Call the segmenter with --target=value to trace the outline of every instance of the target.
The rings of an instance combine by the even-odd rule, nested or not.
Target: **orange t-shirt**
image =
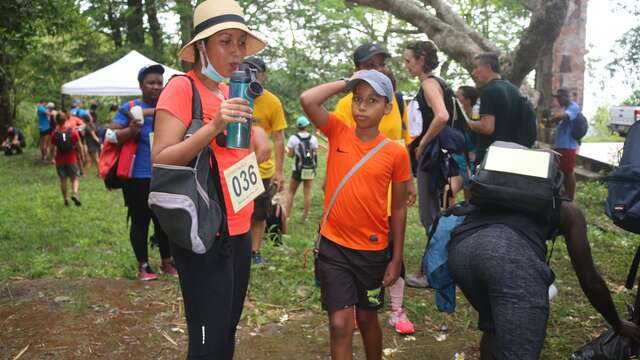
[[[388,190],[391,183],[405,182],[411,179],[409,156],[406,149],[397,143],[391,142],[381,149],[350,178],[340,192],[329,214],[326,222],[321,229],[321,234],[328,239],[342,246],[357,250],[382,250],[388,246],[388,236],[389,228],[387,211],[388,201]],[[386,136],[379,134],[376,139],[364,143],[355,135],[355,129],[348,127],[334,113],[330,113],[328,123],[317,127],[329,138],[329,150],[327,170],[326,190],[324,204],[325,212],[336,188],[350,169]]]
[[[228,220],[229,233],[233,236],[247,233],[250,229],[250,219],[253,212],[253,202],[247,205],[236,213],[233,210],[231,202],[223,172],[249,154],[250,149],[231,149],[219,146],[214,139],[211,144],[219,166],[220,177],[225,201]],[[192,99],[191,81],[183,77],[177,77],[169,82],[162,92],[155,109],[167,111],[184,123],[185,127],[189,126],[191,121]],[[186,75],[193,79],[201,97],[203,112],[203,120],[206,124],[215,117],[220,107],[222,100],[218,97],[199,80],[193,71],[189,71]],[[220,83],[219,88],[228,99],[228,86]]]
[[[65,122],[63,126],[65,128],[76,128],[81,127],[85,125],[83,120],[76,116],[70,116]]]

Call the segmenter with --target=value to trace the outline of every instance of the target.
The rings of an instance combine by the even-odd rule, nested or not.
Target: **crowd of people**
[[[188,359],[233,359],[236,328],[240,319],[249,282],[251,264],[259,266],[269,261],[260,253],[275,192],[287,191],[284,218],[293,215],[294,196],[302,183],[304,200],[301,218],[306,224],[312,208],[311,195],[319,161],[326,161],[323,214],[315,247],[315,274],[321,293],[321,305],[328,315],[332,359],[352,359],[354,329],[360,330],[367,359],[382,359],[382,334],[377,313],[384,307],[385,289],[389,288],[390,305],[389,324],[400,334],[414,334],[415,327],[403,305],[404,287],[429,288],[423,265],[412,275],[406,272],[403,256],[408,208],[417,202],[420,222],[426,239],[440,212],[460,199],[469,200],[471,179],[493,141],[522,142],[521,130],[522,94],[518,88],[500,76],[500,58],[492,53],[479,54],[473,61],[473,85],[460,86],[456,91],[435,73],[440,63],[435,43],[421,40],[406,45],[401,56],[407,73],[420,82],[413,100],[406,102],[387,63],[394,57],[378,43],[364,43],[353,51],[354,73],[348,79],[332,81],[307,90],[299,96],[303,114],[295,120],[294,133],[285,141],[286,118],[281,101],[267,89],[251,104],[243,98],[229,98],[228,80],[241,63],[250,67],[259,83],[266,83],[268,67],[264,59],[254,56],[267,45],[245,25],[242,8],[233,0],[205,0],[195,8],[193,37],[179,52],[180,60],[193,64],[192,70],[165,83],[161,64],[145,66],[137,73],[142,97],[112,106],[109,125],[98,122],[95,104],[86,110],[78,99],[69,110],[43,101],[37,105],[40,156],[44,163],[54,161],[65,206],[69,204],[67,182],[71,182],[71,202],[80,207],[79,179],[87,174],[92,163],[99,169],[101,149],[108,143],[122,148],[119,162],[130,161],[128,173],[120,177],[123,198],[131,220],[129,238],[138,265],[138,280],[153,280],[159,277],[149,264],[149,238],[159,246],[162,273],[179,278],[189,335]],[[520,214],[488,209],[471,214],[451,238],[449,259],[452,276],[479,316],[479,328],[482,332],[481,359],[537,359],[543,346],[549,311],[548,288],[554,277],[545,259],[547,234],[554,230],[564,235],[580,283],[589,300],[619,334],[640,341],[640,328],[619,318],[606,285],[592,263],[584,216],[572,201],[576,189],[574,167],[579,142],[570,136],[571,123],[581,110],[565,88],[554,94],[557,108],[550,121],[558,124],[555,147],[560,154],[560,169],[564,175],[564,195],[569,199],[561,205],[560,222],[552,224]],[[222,191],[226,251],[193,252],[175,244],[148,206],[153,165],[185,167],[206,147],[213,149]],[[240,209],[235,208],[226,173],[246,161],[254,152],[264,192]],[[425,164],[433,152],[438,152],[448,129],[461,131],[465,145],[452,155],[451,169],[445,175]],[[226,125],[251,121],[250,147],[237,149],[224,146]],[[23,133],[12,127],[2,145],[6,155],[20,154],[25,144]],[[187,135],[197,98],[201,101],[203,127]],[[327,158],[318,157],[319,143],[314,126],[328,139]],[[294,160],[290,180],[284,177],[285,155]],[[322,105],[335,95],[342,95],[333,112]]]

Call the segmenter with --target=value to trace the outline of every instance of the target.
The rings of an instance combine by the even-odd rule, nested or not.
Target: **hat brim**
[[[381,49],[378,50],[373,52],[373,53],[368,54],[365,58],[359,59],[358,65],[364,62],[369,60],[375,56],[380,54],[385,55],[385,58],[390,58],[391,56],[389,53]]]
[[[377,95],[384,97],[391,103],[392,99],[388,97],[385,93],[384,89],[379,86],[379,84],[374,81],[364,78],[356,78],[349,81],[346,86],[344,90],[348,92],[351,91],[356,87],[358,83],[363,82],[361,81],[365,82],[373,88]]]
[[[266,47],[266,43],[259,37],[249,30],[245,24],[238,22],[223,22],[225,23],[218,24],[206,29],[198,34],[179,51],[178,55],[181,60],[191,63],[196,63],[194,45],[196,41],[203,40],[223,30],[230,29],[236,29],[244,31],[248,35],[246,44],[247,48],[246,56],[250,56],[256,54]]]

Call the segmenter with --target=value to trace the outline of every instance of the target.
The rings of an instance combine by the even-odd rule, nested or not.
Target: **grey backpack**
[[[152,174],[148,204],[171,242],[181,247],[198,254],[204,254],[213,248],[218,251],[223,251],[223,244],[228,235],[226,212],[217,162],[210,145],[208,145],[186,166],[153,164]],[[199,94],[192,79],[187,77],[191,82],[193,95],[192,100],[192,119],[185,136],[185,140],[203,126],[202,117],[202,106]]]

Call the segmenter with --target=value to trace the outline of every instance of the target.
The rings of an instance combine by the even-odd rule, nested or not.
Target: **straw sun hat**
[[[243,11],[241,7],[233,0],[207,0],[198,5],[195,9],[194,14],[194,28],[192,32],[192,39],[180,50],[179,55],[180,59],[191,63],[195,63],[195,54],[194,45],[196,41],[205,39],[214,34],[220,31],[228,29],[238,29],[244,31],[248,35],[246,44],[247,48],[247,56],[256,54],[266,46],[265,42],[252,32],[248,28],[245,23]]]

